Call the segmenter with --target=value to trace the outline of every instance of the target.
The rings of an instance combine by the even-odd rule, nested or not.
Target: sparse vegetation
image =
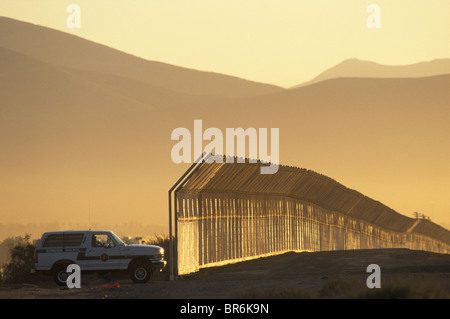
[[[370,289],[366,287],[364,283],[356,281],[339,279],[326,281],[318,291],[295,287],[276,288],[276,287],[263,289],[258,287],[253,287],[239,291],[231,296],[232,298],[245,299],[450,299],[450,291],[437,283],[429,282],[425,283],[417,280],[405,279],[397,279],[392,282],[383,284],[380,289]]]
[[[162,247],[167,255],[169,248],[170,239],[168,236],[160,235],[156,235],[147,243],[151,245],[156,245]]]
[[[297,287],[273,288],[268,288],[264,289],[257,287],[253,287],[246,289],[242,290],[233,295],[232,298],[243,299],[309,299],[314,298],[314,294],[305,289]]]
[[[169,274],[169,265],[171,261],[170,260],[169,256],[170,238],[169,236],[160,235],[156,235],[146,244],[152,245],[156,245],[162,247],[164,250],[164,258],[167,262],[167,266],[162,270],[162,273],[168,276]]]
[[[450,299],[450,291],[446,289],[438,284],[427,282],[427,283],[409,280],[399,281],[401,282],[387,284],[379,289],[372,289],[361,292],[357,295],[357,298],[368,299]]]
[[[27,281],[32,279],[31,269],[33,265],[34,261],[34,251],[37,244],[31,240],[28,234],[23,237],[16,237],[8,241],[12,245],[10,248],[10,256],[9,261],[2,266],[2,272],[1,281],[5,283],[23,283]]]
[[[353,294],[361,287],[365,288],[365,283],[360,283],[356,285],[354,281],[346,280],[327,280],[317,292],[317,297],[326,299],[341,298],[352,298]]]

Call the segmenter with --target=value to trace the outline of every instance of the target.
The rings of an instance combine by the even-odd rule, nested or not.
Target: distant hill
[[[194,95],[204,95],[222,97],[239,97],[266,94],[282,90],[282,88],[272,85],[254,82],[231,76],[210,72],[204,72],[163,63],[146,60],[97,43],[92,42],[70,34],[44,27],[0,16],[0,46],[29,56],[36,59],[56,66],[65,67],[119,76],[139,81],[171,90]]]
[[[121,223],[125,221],[138,221],[143,224],[163,224],[167,222],[167,191],[190,164],[176,165],[171,161],[170,152],[175,142],[169,138],[176,127],[186,127],[192,131],[194,119],[203,119],[203,128],[218,127],[225,133],[226,128],[280,128],[280,160],[282,164],[308,168],[330,177],[377,200],[403,214],[419,211],[426,214],[431,200],[447,201],[450,179],[449,162],[450,74],[413,78],[376,78],[340,77],[289,90],[220,75],[191,70],[148,61],[60,32],[8,19],[0,18],[0,177],[0,214],[3,223],[38,223],[55,220],[67,223],[78,223],[88,220],[89,202],[93,223]],[[153,76],[156,66],[165,74],[180,74],[171,80],[169,76]],[[436,206],[436,213],[444,218],[445,210]]]
[[[296,88],[308,85],[329,79],[344,77],[375,78],[414,78],[445,74],[450,74],[450,59],[437,59],[427,62],[422,62],[409,65],[383,65],[375,62],[358,60],[359,59],[348,59],[323,72],[310,81],[297,85],[291,88]]]

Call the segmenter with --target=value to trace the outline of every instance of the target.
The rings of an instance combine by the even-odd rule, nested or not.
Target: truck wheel
[[[67,282],[67,279],[70,274],[66,272],[68,264],[58,264],[57,266],[56,264],[53,270],[53,278],[56,284],[60,286],[66,286]]]
[[[141,284],[146,283],[152,278],[153,274],[153,272],[152,265],[147,262],[136,262],[131,265],[129,270],[130,272],[130,277],[134,283]]]

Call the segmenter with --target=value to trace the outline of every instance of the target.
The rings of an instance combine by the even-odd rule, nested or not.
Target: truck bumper
[[[152,260],[151,263],[152,261],[153,269],[155,270],[162,271],[165,267],[167,263],[165,260]]]

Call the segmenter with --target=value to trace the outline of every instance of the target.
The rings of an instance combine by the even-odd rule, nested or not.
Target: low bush
[[[2,282],[7,283],[23,283],[32,280],[33,277],[31,272],[34,262],[34,252],[37,244],[30,239],[30,235],[26,235],[23,237],[18,237],[14,238],[15,242],[14,246],[10,247],[10,256],[9,261],[2,266],[2,274],[1,278]]]
[[[278,287],[266,288],[264,289],[256,287],[253,287],[236,292],[231,298],[244,299],[309,299],[314,298],[314,295],[310,292],[302,288],[296,287],[286,287],[282,288]]]

